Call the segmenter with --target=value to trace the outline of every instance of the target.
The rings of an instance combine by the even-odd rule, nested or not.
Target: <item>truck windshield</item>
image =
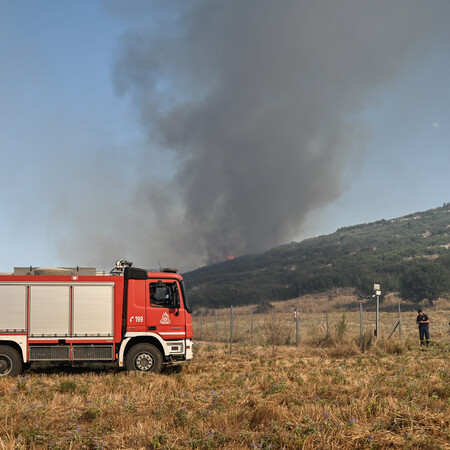
[[[189,303],[186,293],[185,284],[184,286],[184,281],[181,281],[181,288],[184,302],[185,308],[185,310],[189,313],[193,312],[192,311],[191,306]]]

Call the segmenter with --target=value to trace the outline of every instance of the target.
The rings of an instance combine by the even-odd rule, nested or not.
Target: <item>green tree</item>
[[[410,300],[417,303],[423,300],[428,300],[431,304],[443,294],[448,292],[450,283],[449,284],[450,273],[442,264],[430,261],[416,264],[401,277],[400,282],[400,294],[403,299]]]

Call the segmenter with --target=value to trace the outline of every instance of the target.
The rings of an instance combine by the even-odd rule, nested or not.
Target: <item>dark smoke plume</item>
[[[133,252],[143,260],[151,253],[153,260],[169,255],[192,266],[269,248],[298,236],[309,213],[337,199],[362,161],[370,131],[357,116],[375,95],[398,76],[414,67],[446,27],[449,10],[446,1],[400,0],[316,0],[312,1],[234,0],[207,0],[191,2],[120,2],[111,7],[118,14],[126,11],[131,24],[118,49],[114,78],[118,93],[133,100],[148,138],[148,148],[140,161],[139,184],[133,202],[128,201],[117,221],[130,227],[130,242],[123,245],[127,257]],[[158,19],[160,25],[147,25],[143,17]]]

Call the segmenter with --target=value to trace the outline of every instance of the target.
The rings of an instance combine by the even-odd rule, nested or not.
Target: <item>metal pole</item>
[[[360,303],[360,340],[361,350],[364,351],[364,342],[363,325],[363,310],[362,303]]]
[[[391,331],[388,337],[389,340],[390,338],[396,329],[399,325],[400,323],[398,319]]]
[[[234,328],[233,319],[233,306],[231,306],[230,309],[230,355],[232,355],[233,333],[233,326]]]
[[[400,301],[398,305],[399,311],[399,316],[398,320],[399,324],[399,332],[400,338],[401,344],[403,340],[402,336],[402,332],[401,317],[401,306]]]
[[[375,334],[376,340],[378,340],[379,332],[379,295],[377,295],[376,298],[376,330]]]
[[[296,347],[298,347],[299,343],[299,337],[300,339],[299,332],[299,320],[298,305],[296,308]]]
[[[328,307],[326,310],[326,332],[328,338],[329,335],[329,326],[328,311]]]

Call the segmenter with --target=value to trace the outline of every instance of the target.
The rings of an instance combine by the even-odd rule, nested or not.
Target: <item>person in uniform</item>
[[[418,325],[419,329],[420,341],[422,346],[426,343],[427,348],[428,347],[430,342],[429,325],[430,322],[428,317],[420,308],[418,311],[418,315],[416,321]]]

